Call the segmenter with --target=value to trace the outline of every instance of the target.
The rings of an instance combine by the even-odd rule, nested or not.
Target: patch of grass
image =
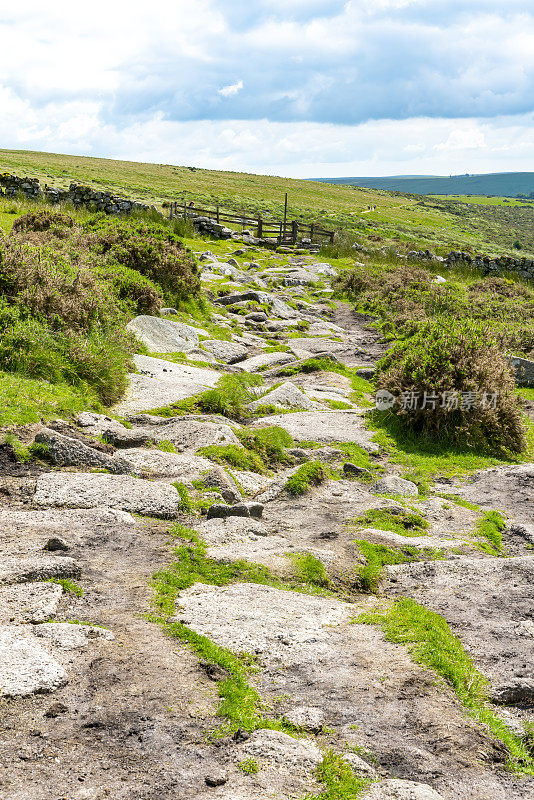
[[[87,386],[75,387],[63,382],[51,383],[44,379],[28,378],[18,374],[4,372],[0,371],[0,426],[20,425],[45,421],[60,416],[64,417],[73,416],[83,410],[102,411],[102,406],[95,392]]]
[[[503,550],[502,533],[506,527],[506,522],[503,516],[497,511],[491,511],[484,514],[482,518],[477,522],[477,535],[486,541],[479,544],[479,548],[492,555],[503,555]]]
[[[502,741],[507,748],[509,755],[508,766],[515,771],[534,775],[534,760],[528,749],[518,736],[504,723],[487,702],[487,680],[476,668],[460,642],[454,635],[444,618],[407,598],[395,602],[389,610],[365,613],[358,618],[360,623],[380,625],[387,641],[405,645],[416,662],[435,671],[452,687],[470,715],[488,727],[491,734]]]
[[[268,426],[256,429],[244,428],[236,430],[236,434],[242,444],[246,449],[255,453],[269,466],[273,466],[286,463],[291,463],[291,457],[285,452],[286,448],[290,448],[295,446],[294,440],[286,430],[279,426]]]
[[[172,485],[175,487],[180,497],[179,511],[183,513],[192,513],[196,510],[196,506],[191,497],[189,491],[187,487],[184,483],[180,482],[174,482]]]
[[[294,496],[299,496],[305,494],[313,486],[317,486],[326,480],[327,476],[327,471],[324,465],[319,461],[311,461],[302,465],[287,481],[284,488],[288,493]]]
[[[361,527],[370,527],[382,530],[394,532],[407,537],[419,535],[425,535],[430,525],[420,514],[403,509],[372,509],[355,518],[351,524]]]
[[[167,452],[176,454],[178,452],[175,446],[171,441],[167,440],[161,440],[156,444],[156,448],[163,452]]]
[[[267,470],[265,465],[261,459],[257,454],[237,445],[231,444],[229,445],[211,445],[199,449],[197,453],[208,458],[216,463],[223,464],[227,464],[239,470],[256,472],[260,474],[265,474]]]
[[[22,443],[16,435],[10,432],[4,435],[4,443],[8,445],[12,450],[17,460],[22,463],[26,463],[31,460],[32,455],[28,446]]]
[[[454,494],[442,493],[438,495],[444,499],[452,500],[455,504],[470,510],[476,511],[480,511],[480,506],[472,503]]]
[[[56,578],[51,578],[43,581],[60,585],[65,593],[73,594],[78,597],[83,597],[84,593],[84,589],[74,581],[70,579]]]
[[[503,464],[511,464],[520,463],[524,458],[514,457],[497,458],[474,448],[463,448],[447,442],[430,440],[403,427],[397,417],[381,411],[372,411],[367,418],[368,427],[374,432],[373,439],[386,451],[391,461],[404,467],[408,473],[418,480],[429,482],[440,476],[447,477],[462,477],[478,470],[485,469]]]
[[[307,794],[303,800],[354,800],[371,784],[370,780],[355,775],[350,765],[339,755],[330,750],[325,753],[322,761],[316,770],[316,778],[324,787],[319,795]]]
[[[311,554],[307,553],[294,553],[287,555],[293,563],[296,577],[300,581],[321,587],[326,588],[330,587],[330,582],[324,566],[321,561]]]
[[[354,540],[367,563],[357,567],[357,585],[360,590],[366,592],[375,592],[382,577],[384,566],[402,563],[408,563],[423,560],[444,559],[444,552],[433,548],[419,548],[409,545],[394,549],[384,545],[371,543],[365,540]]]
[[[257,774],[259,770],[259,766],[257,761],[253,758],[248,758],[238,763],[237,767],[242,773],[246,775],[250,775]]]

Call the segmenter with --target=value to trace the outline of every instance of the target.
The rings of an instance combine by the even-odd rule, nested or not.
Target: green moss
[[[217,463],[222,464],[227,464],[239,470],[246,470],[264,474],[267,470],[265,465],[261,459],[257,454],[237,445],[231,444],[229,445],[212,445],[201,448],[197,451],[198,454],[204,456]]]
[[[388,641],[406,645],[415,662],[436,671],[454,690],[469,714],[485,726],[491,734],[503,742],[509,753],[508,766],[515,771],[534,775],[534,759],[523,742],[501,719],[491,707],[487,699],[487,681],[476,668],[460,642],[454,635],[444,618],[407,598],[398,601],[386,612],[377,611],[360,615],[358,622],[380,625]]]
[[[178,452],[175,446],[171,441],[167,440],[161,440],[156,444],[156,448],[164,452],[176,453]]]

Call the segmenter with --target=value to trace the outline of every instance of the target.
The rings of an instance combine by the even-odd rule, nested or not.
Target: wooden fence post
[[[314,223],[311,223],[310,228],[310,242],[313,243],[314,227]]]
[[[299,226],[298,221],[294,220],[292,222],[292,245],[296,244],[298,236],[298,230]]]
[[[263,223],[261,215],[258,215],[257,226],[257,238],[263,238]]]
[[[216,221],[219,225],[219,207],[217,204],[216,209]]]

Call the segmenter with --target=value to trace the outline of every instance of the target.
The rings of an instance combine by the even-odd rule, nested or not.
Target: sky
[[[158,4],[135,0],[68,0],[20,0],[19,4],[0,0],[0,148],[26,149],[299,177],[322,177],[534,171],[534,0],[246,0],[159,0]]]

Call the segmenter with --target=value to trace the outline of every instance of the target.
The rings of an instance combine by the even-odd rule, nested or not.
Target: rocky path
[[[416,485],[402,480],[367,428],[361,396],[350,382],[358,367],[365,376],[384,348],[368,319],[330,300],[333,268],[307,257],[263,256],[263,262],[223,261],[206,252],[201,256],[203,284],[217,307],[208,327],[176,321],[176,317],[138,317],[129,324],[152,354],[138,357],[127,395],[110,416],[85,412],[73,423],[57,421],[20,432],[46,449],[51,466],[5,465],[0,483],[0,797],[12,800],[164,800],[168,798],[219,798],[223,800],[291,800],[324,794],[315,770],[330,750],[343,757],[355,776],[370,780],[360,796],[366,800],[512,800],[534,797],[533,778],[505,770],[505,747],[469,715],[452,689],[431,671],[415,663],[405,646],[386,640],[380,627],[363,623],[360,615],[389,608],[393,599],[407,596],[444,617],[484,675],[502,720],[521,736],[534,708],[534,593],[534,464],[490,469],[461,484],[436,483],[427,497],[419,497]],[[150,414],[215,386],[223,375],[253,373],[264,379],[250,403],[252,432],[276,424],[292,436],[285,463],[265,474],[212,462],[216,448],[229,445],[244,452],[238,423],[216,414]],[[176,559],[170,534],[177,522],[194,529],[207,565],[231,565],[241,559],[240,577],[222,580],[215,569],[177,593],[175,610],[164,617],[183,637],[167,635],[154,618],[152,576]],[[249,685],[259,696],[254,725],[230,725],[218,712],[231,669],[197,654],[183,639],[196,636],[227,654],[247,655]],[[386,567],[377,595],[357,592],[362,542],[398,550],[411,546],[413,561]],[[473,505],[506,512],[505,557],[491,556],[477,548],[476,525],[481,514]],[[303,464],[319,461],[332,476],[297,497],[285,485]],[[298,583],[298,567],[309,555],[317,578]],[[420,521],[412,530],[379,521],[410,519],[410,513]],[[322,359],[320,372],[301,369],[311,358]],[[186,353],[184,364],[170,359],[174,353]]]

